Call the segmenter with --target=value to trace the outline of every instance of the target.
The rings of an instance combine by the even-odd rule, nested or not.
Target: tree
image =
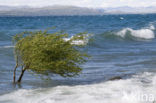
[[[15,35],[13,39],[15,47],[14,52],[16,61],[16,65],[14,69],[13,78],[13,82],[16,83],[16,70],[17,68],[21,68],[21,73],[17,81],[19,84],[21,81],[25,71],[27,70],[38,74],[48,75],[52,73],[53,74],[57,74],[64,77],[72,77],[78,75],[82,70],[80,64],[84,63],[89,56],[80,49],[80,48],[84,47],[84,44],[83,46],[81,42],[79,46],[76,42],[83,41],[83,43],[87,43],[86,42],[86,33],[80,33],[73,36],[69,39],[66,39],[70,37],[67,33],[59,32],[49,33],[46,29],[45,31],[27,32],[25,32]]]

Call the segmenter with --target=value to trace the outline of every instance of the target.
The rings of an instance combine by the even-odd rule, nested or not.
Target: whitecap
[[[14,48],[14,46],[1,46],[0,48]]]
[[[89,39],[88,40],[89,36],[92,36],[88,34],[83,36],[85,37],[84,38],[86,39],[82,40],[76,40],[72,41],[71,45],[72,44],[77,45],[86,45],[88,43]],[[68,38],[64,38],[64,41],[68,41],[72,39],[74,37],[72,36]]]
[[[122,20],[125,18],[121,17],[119,18]]]
[[[149,28],[151,30],[155,30],[155,26],[151,24]]]

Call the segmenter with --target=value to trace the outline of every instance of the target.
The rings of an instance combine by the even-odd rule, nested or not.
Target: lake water
[[[148,14],[146,15],[115,15],[93,16],[66,16],[44,17],[0,17],[0,103],[153,103],[156,97],[156,40],[155,36],[156,32],[156,14]],[[13,69],[15,65],[15,62],[13,53],[12,36],[23,31],[43,30],[50,27],[56,27],[54,31],[63,30],[71,35],[78,33],[87,31],[87,32],[92,34],[93,41],[87,43],[85,50],[92,56],[88,61],[88,62],[82,65],[83,69],[82,74],[76,77],[70,78],[63,78],[56,75],[47,80],[34,75],[28,72],[26,72],[23,78],[21,85],[13,85],[12,83]],[[20,71],[19,69],[16,74],[19,75]],[[123,79],[118,80],[119,78]],[[118,79],[112,80],[116,78]]]

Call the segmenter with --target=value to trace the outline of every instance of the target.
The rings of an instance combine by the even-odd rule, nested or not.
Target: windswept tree
[[[45,31],[25,32],[15,35],[13,40],[14,40],[15,49],[14,50],[16,65],[14,69],[13,78],[13,82],[16,83],[16,82],[20,83],[24,74],[26,70],[39,74],[48,75],[52,73],[53,74],[57,74],[64,77],[72,77],[78,75],[82,70],[80,64],[84,63],[88,57],[89,56],[80,49],[81,47],[82,49],[84,43],[86,43],[86,33],[80,33],[73,36],[69,39],[68,40],[69,36],[67,33],[60,32],[50,33],[46,30]],[[16,69],[21,69],[21,73],[17,81],[16,80]],[[79,43],[81,44],[79,46],[78,42]]]

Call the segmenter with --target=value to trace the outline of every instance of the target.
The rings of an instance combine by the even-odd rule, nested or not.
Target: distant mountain
[[[79,15],[97,15],[114,14],[141,14],[152,13],[156,13],[156,7],[136,7],[138,8],[126,7],[110,8],[90,8],[82,7],[70,6],[66,6],[54,5],[56,6],[39,7],[20,6],[16,7],[17,6],[0,6],[0,16],[65,16],[70,15],[68,16]]]
[[[0,15],[3,16],[54,16],[52,15],[58,16],[63,15],[61,16],[66,15],[99,15],[103,14],[100,10],[91,8],[80,7],[70,6],[55,6],[43,7],[39,8],[27,7],[7,7],[5,8],[4,6],[0,6]]]
[[[156,7],[151,7],[153,6],[149,7],[132,7],[134,8],[126,6],[125,7],[111,8],[105,8],[104,11],[105,9],[105,13],[110,14],[143,14],[156,13]]]

